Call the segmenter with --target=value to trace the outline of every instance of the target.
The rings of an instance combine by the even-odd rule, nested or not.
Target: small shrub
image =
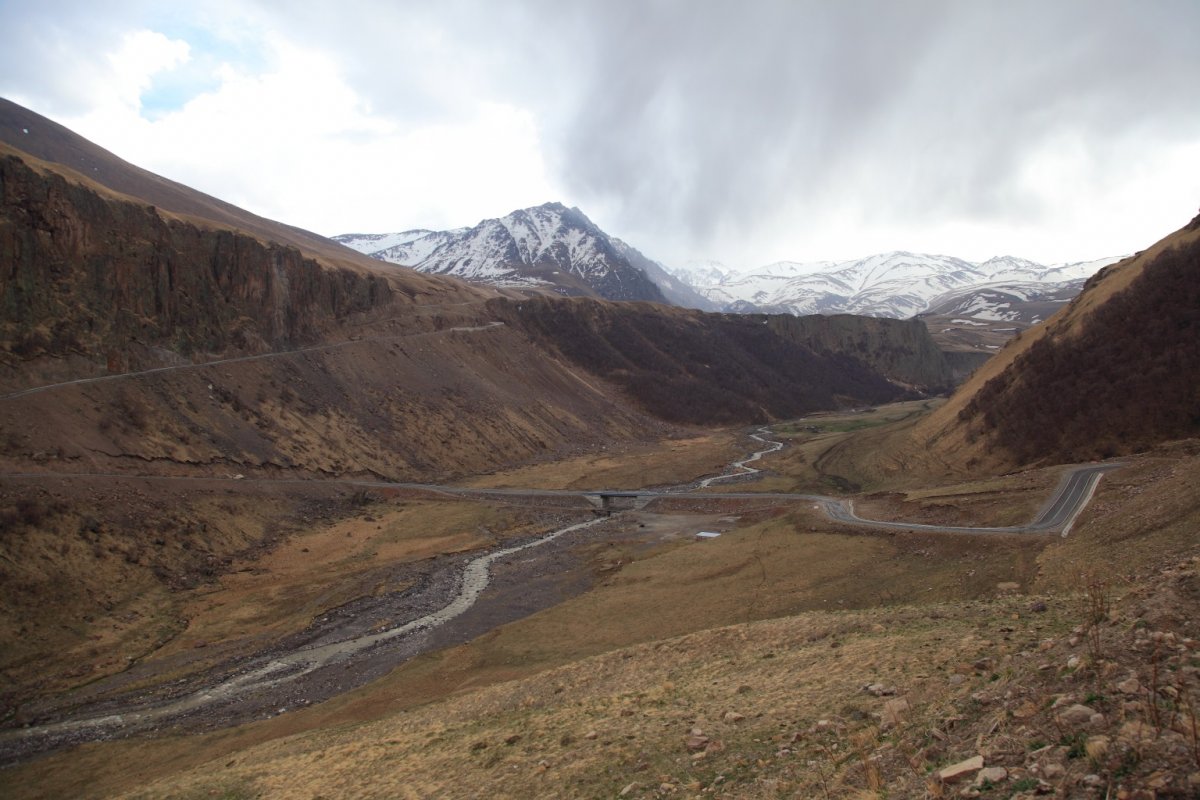
[[[23,498],[16,503],[17,520],[22,524],[29,526],[36,526],[41,524],[45,520],[46,514],[46,510],[42,504],[35,500]]]

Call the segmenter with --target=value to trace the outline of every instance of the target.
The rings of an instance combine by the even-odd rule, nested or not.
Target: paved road
[[[697,491],[693,485],[653,490],[565,490],[518,488],[481,488],[422,483],[356,479],[234,478],[183,476],[150,476],[115,473],[19,473],[0,475],[0,479],[21,480],[44,480],[86,478],[142,480],[161,482],[193,482],[267,483],[278,485],[338,485],[370,489],[399,489],[482,500],[493,498],[565,499],[586,502],[605,496],[633,500],[673,499],[710,500],[758,500],[805,503],[819,507],[828,518],[838,522],[886,529],[955,533],[1038,533],[1061,531],[1064,536],[1090,500],[1100,479],[1105,472],[1120,468],[1123,463],[1082,465],[1071,467],[1036,517],[1027,524],[1012,526],[955,526],[864,518],[853,510],[853,500],[810,494],[794,493]],[[721,478],[733,478],[745,473],[735,473]]]
[[[843,522],[892,529],[960,533],[1032,533],[1061,531],[1064,537],[1090,499],[1103,473],[1118,468],[1121,464],[1075,466],[1067,472],[1059,486],[1036,517],[1027,524],[1011,526],[951,526],[895,521],[871,520],[860,517],[853,510],[852,502],[813,496],[813,502],[820,504],[830,518]]]
[[[86,713],[29,728],[0,731],[0,763],[15,761],[41,751],[92,739],[124,736],[235,701],[249,692],[266,692],[288,686],[318,670],[349,663],[376,648],[437,627],[469,610],[489,583],[490,564],[518,552],[546,544],[566,534],[599,524],[602,518],[570,525],[532,540],[485,552],[466,563],[457,590],[441,607],[404,624],[371,633],[261,656],[249,666],[181,697],[149,705],[129,699],[115,711]],[[851,503],[837,498],[805,494],[738,492],[698,492],[718,480],[731,479],[759,471],[747,464],[781,448],[783,444],[767,439],[765,428],[753,437],[768,446],[731,466],[726,474],[663,490],[581,491],[532,489],[487,489],[385,481],[276,479],[269,482],[280,484],[338,484],[358,487],[410,489],[485,500],[491,497],[569,498],[581,501],[602,495],[647,500],[662,498],[707,500],[716,499],[762,500],[812,503],[834,520],[851,524],[907,530],[966,533],[1023,533],[1062,530],[1064,536],[1089,500],[1102,474],[1120,464],[1078,466],[1070,469],[1036,518],[1027,525],[1006,527],[958,527],[863,519],[854,513]],[[223,479],[189,477],[63,474],[59,473],[0,476],[30,479],[82,477],[104,477],[164,481],[219,481]]]
[[[813,494],[750,492],[705,492],[668,490],[603,490],[585,491],[506,488],[484,489],[413,483],[398,483],[378,481],[355,481],[351,483],[367,488],[396,488],[427,491],[465,497],[484,499],[490,496],[539,498],[604,496],[646,500],[662,498],[703,500],[708,499],[765,500],[809,503],[819,507],[832,520],[845,523],[892,529],[955,533],[1032,533],[1062,531],[1066,532],[1086,506],[1103,474],[1124,465],[1118,464],[1074,466],[1067,472],[1059,486],[1036,517],[1027,524],[1011,526],[949,526],[891,520],[874,520],[859,516],[853,509],[853,501]]]

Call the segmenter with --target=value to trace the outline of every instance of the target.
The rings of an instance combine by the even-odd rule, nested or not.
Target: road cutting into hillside
[[[288,350],[202,362],[171,365],[144,370],[77,379],[29,388],[0,396],[0,401],[9,400],[71,386],[85,385],[139,377],[163,373],[288,357],[313,352],[334,350],[372,342],[402,341],[457,332],[470,333],[487,331],[505,326],[503,321],[493,321],[483,325],[450,327],[443,329],[398,335],[358,338]]]
[[[252,655],[239,657],[165,685],[155,679],[156,664],[138,665],[87,690],[92,700],[53,700],[42,704],[41,722],[25,728],[0,732],[0,763],[12,763],[43,752],[88,741],[120,738],[162,730],[194,732],[236,725],[326,700],[375,680],[416,655],[468,639],[586,590],[587,582],[530,593],[526,588],[550,577],[580,575],[579,557],[572,547],[630,533],[620,530],[620,513],[606,518],[577,508],[589,516],[519,542],[446,559],[430,568],[413,589],[359,600],[321,614],[307,628]],[[727,472],[674,487],[608,493],[652,500],[761,500],[773,503],[811,503],[835,521],[852,525],[929,532],[966,533],[1031,533],[1070,529],[1104,472],[1119,465],[1087,465],[1070,469],[1036,518],[1024,526],[980,528],[869,520],[857,516],[850,502],[818,495],[703,491],[717,483],[748,479],[761,470],[749,465],[784,447],[764,427],[750,436],[766,446],[731,464]],[[407,489],[484,501],[510,501],[514,499],[580,498],[605,492],[475,488],[362,480],[337,482],[353,487]],[[507,591],[510,599],[497,610],[487,608],[467,625],[454,626],[478,604],[492,582],[492,567],[505,563],[507,584],[491,596],[493,603]],[[153,480],[180,481],[209,479],[161,476]],[[29,477],[66,477],[60,474]]]

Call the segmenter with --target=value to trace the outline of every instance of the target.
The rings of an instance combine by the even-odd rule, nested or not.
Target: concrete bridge
[[[608,517],[613,511],[626,510],[634,510],[643,508],[658,495],[654,493],[641,493],[634,491],[598,491],[583,493],[584,498],[598,511]]]

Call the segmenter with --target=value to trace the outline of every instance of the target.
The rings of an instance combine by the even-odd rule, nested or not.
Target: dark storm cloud
[[[1161,3],[782,2],[707,4],[663,3],[621,5],[622,12],[587,14],[590,45],[579,48],[578,94],[555,139],[558,167],[570,187],[583,196],[625,197],[630,218],[658,218],[702,238],[721,226],[749,227],[789,197],[814,210],[845,192],[898,218],[948,213],[1020,216],[1038,210],[1016,182],[1022,155],[1050,137],[1076,131],[1091,148],[1125,136],[1145,137],[1147,147],[1161,137],[1197,135],[1196,79],[1200,76],[1200,5],[1189,2]]]
[[[350,62],[356,83],[379,108],[399,117],[442,113],[478,92],[536,111],[552,172],[574,203],[603,210],[618,228],[638,232],[668,231],[679,243],[746,237],[785,209],[792,218],[846,213],[903,224],[932,220],[1033,219],[1046,212],[1047,196],[1029,188],[1030,155],[1045,147],[1074,147],[1100,172],[1129,149],[1200,136],[1200,114],[1194,99],[1200,65],[1200,5],[1191,0],[988,2],[945,0],[804,2],[798,0],[598,2],[450,3],[372,7],[378,24],[363,26],[361,14],[330,13],[317,4],[288,14],[292,34],[358,41]],[[388,71],[380,53],[390,52],[398,67]]]
[[[579,205],[609,227],[668,257],[774,237],[840,220],[907,230],[946,222],[1021,224],[1047,220],[1067,196],[1121,192],[1146,158],[1182,143],[1199,143],[1200,4],[1193,0],[1053,0],[994,2],[967,0],[564,0],[414,2],[219,0],[187,8],[129,0],[97,5],[70,0],[36,5],[0,0],[0,84],[45,100],[44,110],[68,114],[88,104],[77,77],[102,60],[125,30],[150,28],[197,43],[180,20],[204,27],[227,22],[223,35],[236,38],[237,22],[328,55],[370,113],[403,130],[471,118],[485,102],[501,103],[533,114],[552,182],[563,188],[562,200]]]

